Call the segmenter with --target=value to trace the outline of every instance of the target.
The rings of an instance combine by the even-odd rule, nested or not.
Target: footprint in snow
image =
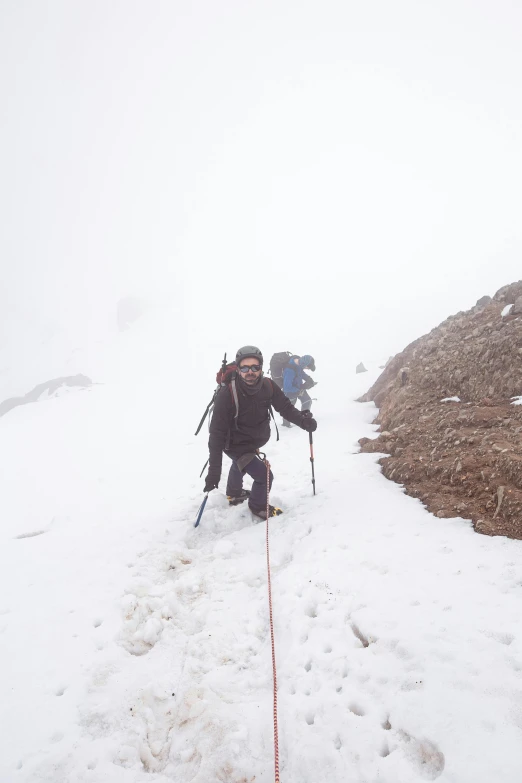
[[[370,642],[368,637],[367,637],[361,632],[359,628],[356,624],[352,622],[351,624],[351,628],[354,635],[361,643],[364,648],[369,647]]]
[[[423,686],[423,681],[420,679],[417,680],[411,679],[405,681],[401,686],[401,690],[406,691],[420,690]]]
[[[507,646],[511,645],[515,638],[513,634],[506,632],[487,632],[483,633],[488,637],[493,639],[503,645]]]
[[[412,764],[417,768],[420,775],[427,780],[434,780],[442,774],[445,766],[445,759],[444,755],[433,742],[425,739],[419,740],[402,730],[398,732],[399,739],[402,741],[402,748],[405,755]]]

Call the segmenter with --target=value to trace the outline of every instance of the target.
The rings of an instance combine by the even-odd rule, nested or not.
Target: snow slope
[[[192,436],[212,389],[212,368],[193,376],[202,359],[194,358],[190,383],[179,383],[169,362],[157,362],[145,329],[141,352],[129,351],[124,370],[87,390],[15,409],[0,420],[0,609],[1,733],[0,780],[5,783],[273,782],[272,677],[267,605],[264,525],[254,523],[244,507],[228,508],[222,489],[211,494],[199,530],[192,526],[203,493],[199,472],[206,458],[205,434]],[[444,783],[514,783],[522,778],[522,633],[522,542],[477,536],[467,521],[437,519],[380,474],[376,455],[357,455],[357,439],[373,432],[374,405],[353,402],[375,380],[376,372],[356,376],[352,364],[332,365],[316,353],[319,428],[315,436],[317,495],[312,497],[307,435],[297,428],[282,430],[279,444],[273,437],[266,450],[276,475],[272,498],[286,513],[270,524],[279,698],[281,783],[410,783],[434,779]]]

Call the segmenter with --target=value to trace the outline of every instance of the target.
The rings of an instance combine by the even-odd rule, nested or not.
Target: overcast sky
[[[522,276],[522,4],[500,0],[410,0],[219,0],[0,0],[1,179],[0,312],[3,340],[14,341],[26,325],[81,323],[91,328],[113,315],[119,297],[138,294],[150,301],[175,300],[189,329],[198,323],[196,349],[204,349],[203,334],[236,334],[238,345],[262,334],[285,349],[298,333],[314,345],[350,342],[364,352],[394,353],[450,315]]]

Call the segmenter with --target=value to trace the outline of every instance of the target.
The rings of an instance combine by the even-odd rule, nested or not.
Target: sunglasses
[[[255,365],[244,366],[240,367],[239,370],[242,374],[245,374],[249,372],[249,371],[258,372],[262,369],[261,365],[257,364],[253,364]]]

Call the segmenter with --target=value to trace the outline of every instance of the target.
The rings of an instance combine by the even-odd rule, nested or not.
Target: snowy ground
[[[158,383],[109,383],[14,410],[0,420],[0,626],[2,783],[168,783],[273,783],[272,680],[267,604],[264,529],[241,507],[229,509],[222,491],[211,493],[199,530],[192,526],[202,495],[198,474],[206,456],[204,435],[192,435],[213,385],[187,402],[186,387]],[[357,455],[357,439],[373,432],[374,405],[353,402],[377,374],[354,375],[353,367],[322,369],[317,356],[319,428],[315,437],[317,496],[312,497],[307,436],[300,429],[282,430],[279,444],[273,439],[266,449],[276,477],[271,500],[286,510],[270,527],[279,697],[281,783],[409,783],[435,779],[443,783],[518,783],[522,778],[522,542],[477,536],[465,520],[437,520],[380,474],[376,455]]]

